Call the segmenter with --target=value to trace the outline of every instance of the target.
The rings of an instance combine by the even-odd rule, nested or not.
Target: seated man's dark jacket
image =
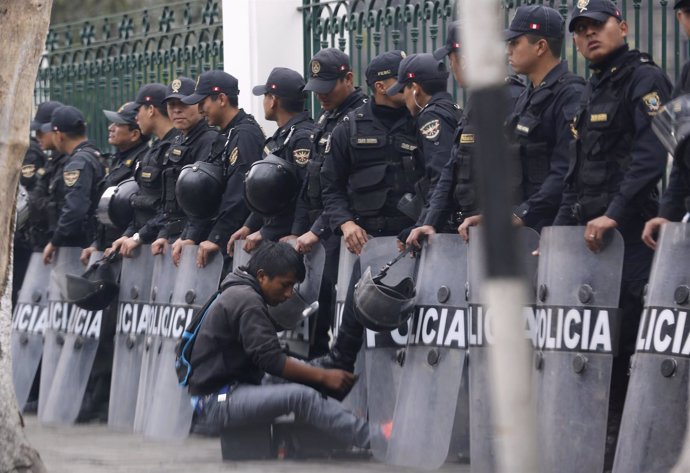
[[[236,382],[260,384],[265,372],[278,377],[282,374],[287,355],[282,351],[276,333],[276,327],[269,316],[267,305],[262,295],[258,281],[252,276],[238,269],[227,276],[221,284],[222,293],[210,308],[198,334],[191,357],[192,371],[189,382],[189,392],[193,395],[205,395],[214,393],[229,384]]]

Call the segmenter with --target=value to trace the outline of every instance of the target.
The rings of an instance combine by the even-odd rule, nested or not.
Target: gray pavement
[[[231,471],[253,473],[330,473],[395,472],[414,471],[382,465],[371,460],[331,460],[222,462],[219,439],[191,437],[179,444],[163,443],[146,440],[140,435],[117,433],[107,429],[105,425],[94,424],[65,427],[49,427],[39,424],[35,416],[25,416],[27,436],[40,453],[50,473],[147,473],[154,472],[177,473],[211,473]],[[469,465],[446,464],[441,472],[469,473]]]

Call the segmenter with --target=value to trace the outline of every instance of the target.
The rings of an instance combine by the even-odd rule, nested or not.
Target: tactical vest
[[[475,130],[466,117],[456,131],[453,148],[450,155],[456,157],[454,168],[454,179],[455,185],[453,189],[453,199],[457,207],[459,219],[478,213],[479,205],[473,167],[474,155],[476,151],[476,135]]]
[[[415,183],[424,176],[423,166],[419,165],[415,157],[416,137],[410,130],[396,130],[392,132],[386,130],[374,116],[368,105],[348,114],[346,119],[349,123],[350,139],[350,158],[352,165],[349,177],[349,197],[351,208],[355,214],[359,225],[371,233],[396,233],[410,225],[414,222],[398,210],[398,204],[405,193],[415,193]]]
[[[157,142],[143,157],[139,163],[134,175],[139,187],[139,191],[131,197],[130,201],[134,210],[134,219],[136,228],[140,228],[157,213],[161,201],[162,187],[162,164],[164,156],[167,152],[171,143],[166,140]]]

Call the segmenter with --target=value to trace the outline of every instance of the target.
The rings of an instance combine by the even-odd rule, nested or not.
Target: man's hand
[[[617,221],[605,216],[601,216],[592,220],[587,223],[584,235],[585,242],[590,251],[597,253],[603,248],[603,239],[606,232],[617,227]]]
[[[340,226],[342,232],[344,237],[347,248],[350,252],[360,256],[363,247],[368,240],[368,236],[365,230],[353,221],[347,221]]]
[[[421,242],[425,239],[431,236],[436,234],[434,227],[430,225],[422,225],[424,226],[417,227],[412,230],[406,241],[406,246],[412,246],[420,250],[422,246]]]
[[[167,251],[168,242],[166,238],[158,238],[152,243],[151,247],[151,251],[154,256],[159,254],[163,254]]]
[[[197,265],[200,269],[206,266],[212,254],[220,252],[221,248],[219,245],[207,240],[200,243],[197,253]]]
[[[296,243],[295,247],[298,252],[304,254],[308,253],[312,250],[313,246],[319,242],[319,237],[311,231],[309,231],[304,234],[298,237]]]
[[[290,243],[292,243],[293,240],[296,240],[300,237],[297,235],[287,235],[279,239],[279,242]]]
[[[243,250],[249,253],[259,246],[262,241],[262,236],[259,230],[253,233],[246,237],[245,242],[243,246]]]
[[[136,239],[130,237],[125,239],[119,247],[120,253],[123,257],[127,257],[130,258],[134,256],[134,250],[140,246],[141,246],[141,241],[137,241]]]
[[[106,249],[104,253],[104,256],[110,256],[111,254],[120,250],[122,245],[128,238],[127,236],[123,236],[114,241],[111,247]]]
[[[481,224],[483,219],[481,215],[476,215],[465,218],[461,224],[458,228],[458,232],[462,238],[465,242],[469,242],[469,228]]]
[[[642,239],[645,244],[649,247],[655,251],[657,243],[657,238],[661,229],[661,227],[667,223],[670,223],[670,220],[662,217],[658,217],[648,220],[644,227],[642,234]]]
[[[188,239],[183,240],[179,238],[172,244],[172,259],[175,266],[179,266],[179,262],[180,262],[183,249],[186,246],[195,244],[194,240]]]
[[[50,264],[53,260],[54,255],[57,249],[56,245],[55,247],[50,241],[44,248],[43,253],[43,263],[46,265]]]
[[[84,266],[88,265],[90,258],[93,253],[97,251],[98,250],[94,247],[89,246],[91,247],[84,248],[81,253],[80,257],[80,261]]]
[[[327,390],[343,393],[349,392],[352,388],[356,379],[352,373],[337,369],[325,369],[323,377],[322,384]]]
[[[227,248],[226,248],[228,256],[232,257],[234,254],[234,245],[235,241],[245,239],[248,237],[251,232],[250,228],[246,226],[242,226],[242,227],[232,234],[227,244]]]

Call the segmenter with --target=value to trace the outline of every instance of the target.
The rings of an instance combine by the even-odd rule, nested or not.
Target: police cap
[[[291,69],[282,67],[276,67],[270,73],[265,84],[256,86],[251,90],[255,96],[260,96],[268,93],[279,97],[297,100],[305,100],[306,96],[304,89],[306,84],[304,79],[301,74]]]
[[[345,76],[351,69],[348,55],[336,48],[329,48],[321,50],[314,55],[310,62],[310,78],[305,87],[305,90],[314,92],[318,94],[325,94],[330,92],[336,84],[337,80]]]
[[[686,8],[690,8],[690,0],[679,0],[677,1],[676,1],[673,8],[676,9]]]
[[[397,77],[400,64],[406,56],[405,52],[401,50],[395,50],[386,52],[374,57],[370,62],[366,70],[366,81],[371,87],[375,82],[385,80],[392,77]]]
[[[569,30],[571,33],[574,29],[575,22],[581,18],[589,18],[599,22],[606,22],[609,17],[615,17],[619,22],[623,20],[621,13],[617,6],[610,0],[578,0],[572,11],[571,18],[569,25]]]
[[[433,53],[434,58],[441,60],[450,54],[450,53],[459,49],[460,47],[460,21],[451,21],[448,25],[445,44],[441,47],[435,50]]]
[[[170,99],[182,99],[187,97],[193,94],[195,90],[195,83],[193,79],[184,76],[180,76],[174,80],[167,86],[166,91],[166,95],[163,101],[166,101]]]
[[[75,107],[65,105],[55,109],[52,114],[50,123],[42,126],[41,131],[46,132],[50,131],[67,133],[74,132],[82,132],[86,123],[84,116],[80,110]]]
[[[399,67],[397,83],[387,90],[387,95],[394,95],[401,92],[405,85],[412,82],[424,82],[434,80],[447,80],[449,73],[444,62],[435,58],[431,53],[422,53],[420,54],[412,54],[403,59]]]
[[[120,107],[117,111],[103,110],[104,114],[109,121],[116,124],[127,125],[138,128],[138,124],[136,120],[137,111],[139,106],[134,102],[127,102]]]
[[[217,70],[203,72],[197,79],[195,90],[193,94],[182,99],[182,102],[189,105],[197,104],[207,97],[211,95],[222,93],[233,97],[239,95],[238,80],[233,76],[223,71]]]
[[[54,101],[47,101],[38,105],[35,117],[32,121],[30,127],[31,131],[40,131],[43,125],[49,125],[53,111],[59,107],[63,106],[62,102]],[[50,127],[46,127],[49,128],[45,131],[50,131]]]
[[[543,5],[523,5],[517,9],[516,13],[508,29],[504,30],[504,37],[507,42],[525,34],[530,34],[550,38],[561,38],[564,34],[564,20],[560,13],[554,9]]]
[[[135,101],[139,106],[144,105],[152,105],[156,107],[162,107],[166,94],[166,88],[164,85],[157,83],[150,83],[142,86],[139,90],[136,96]]]

